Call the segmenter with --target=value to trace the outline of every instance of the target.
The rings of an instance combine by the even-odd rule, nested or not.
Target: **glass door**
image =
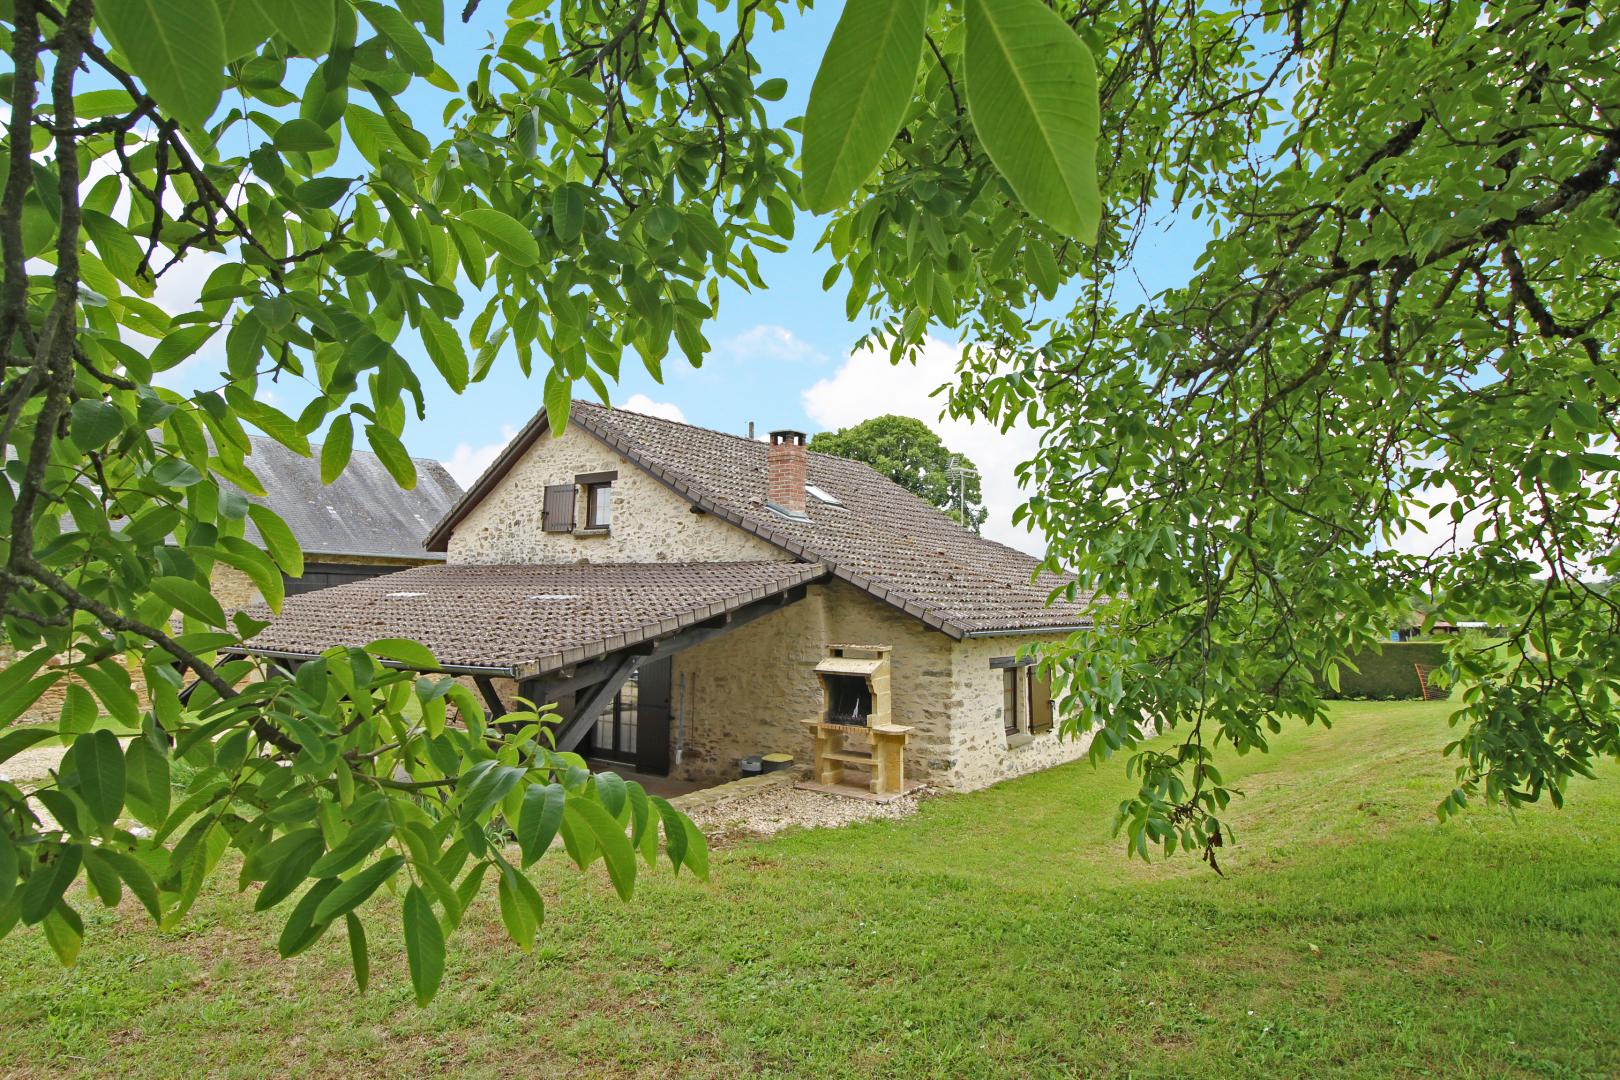
[[[631,764],[636,763],[638,748],[639,711],[639,672],[632,674],[615,696],[614,700],[603,708],[598,716],[593,734],[593,751],[597,756]]]

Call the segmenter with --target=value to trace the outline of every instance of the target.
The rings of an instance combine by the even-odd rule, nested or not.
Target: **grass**
[[[374,985],[364,997],[354,991],[340,934],[290,962],[273,955],[279,918],[252,915],[226,884],[204,896],[183,932],[163,936],[129,912],[93,912],[79,968],[61,971],[33,930],[0,941],[0,1073],[154,1075],[377,1074],[740,1076],[1595,1076],[1620,1074],[1620,770],[1575,787],[1567,810],[1478,811],[1439,825],[1430,809],[1448,786],[1443,703],[1340,703],[1333,730],[1293,731],[1277,739],[1273,754],[1228,761],[1223,770],[1245,790],[1220,878],[1189,857],[1147,865],[1123,859],[1108,816],[1127,786],[1116,766],[1071,765],[974,794],[930,800],[912,820],[796,834],[717,852],[711,886],[661,873],[645,878],[633,905],[618,904],[597,869],[585,877],[547,859],[536,872],[549,906],[542,947],[524,956],[504,942],[492,895],[481,899],[456,937],[443,991],[426,1011],[411,1004],[391,900],[369,906]]]

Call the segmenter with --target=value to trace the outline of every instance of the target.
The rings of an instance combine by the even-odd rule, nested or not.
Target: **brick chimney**
[[[767,501],[776,507],[792,515],[804,516],[806,505],[807,461],[806,436],[802,431],[778,430],[769,434]]]

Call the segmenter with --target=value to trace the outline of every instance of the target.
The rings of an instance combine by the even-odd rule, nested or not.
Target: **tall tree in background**
[[[988,515],[983,503],[978,469],[965,456],[951,452],[936,433],[920,420],[890,414],[876,417],[850,427],[814,435],[809,446],[814,450],[866,463],[890,479],[940,509],[977,533]]]

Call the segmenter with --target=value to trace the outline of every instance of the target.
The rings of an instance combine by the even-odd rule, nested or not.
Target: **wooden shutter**
[[[576,497],[576,489],[572,483],[546,486],[544,497],[542,527],[544,532],[571,532],[574,528],[574,516]]]

